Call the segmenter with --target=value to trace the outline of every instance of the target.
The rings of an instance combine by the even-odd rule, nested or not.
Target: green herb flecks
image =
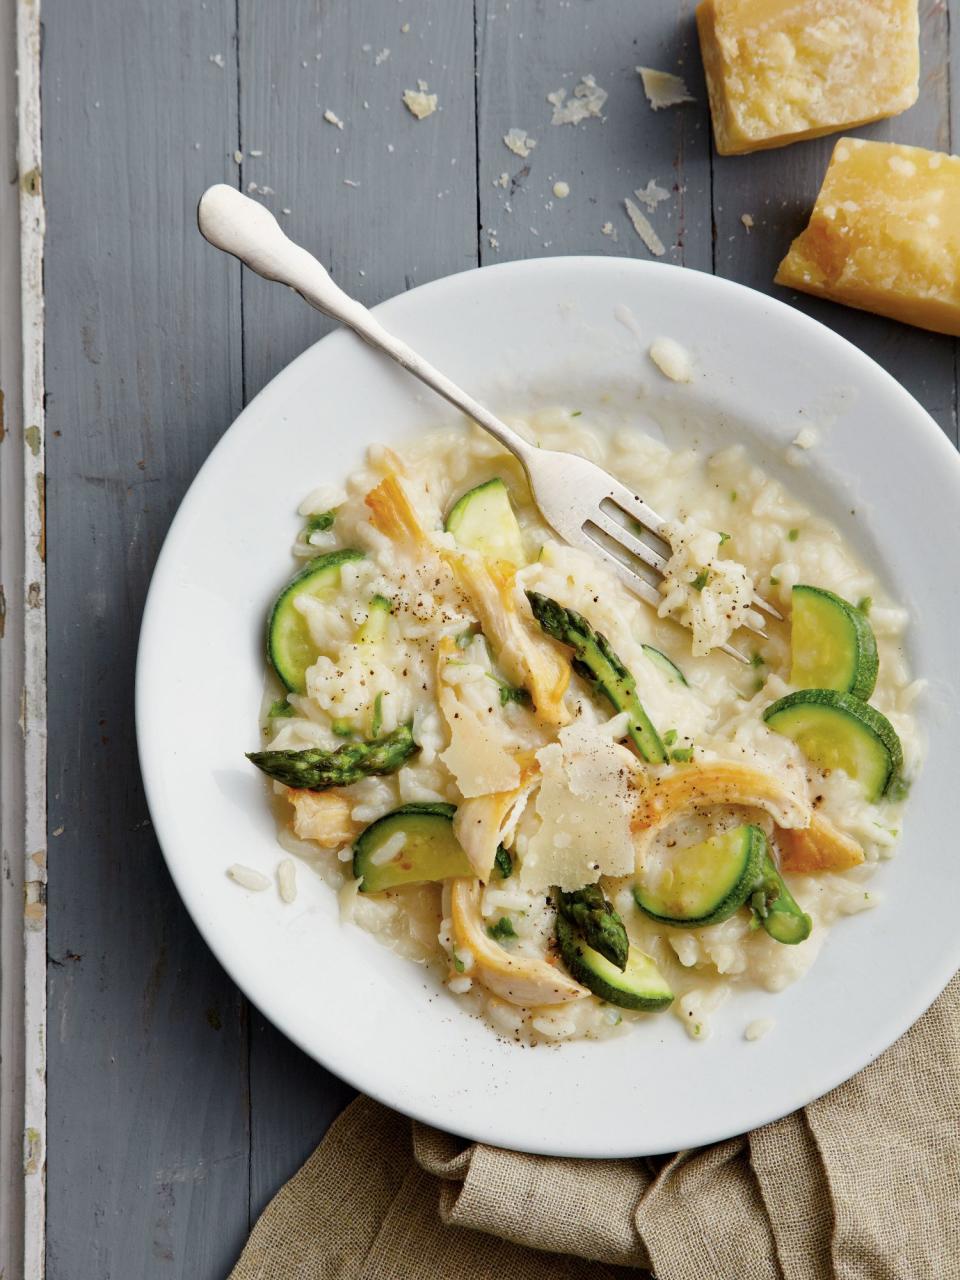
[[[517,937],[516,931],[512,922],[508,917],[504,916],[499,919],[492,925],[487,927],[487,932],[490,937],[495,940],[500,941],[507,939],[512,939]]]

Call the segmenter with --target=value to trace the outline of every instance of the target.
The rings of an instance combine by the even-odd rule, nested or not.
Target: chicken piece
[[[526,1007],[562,1004],[589,996],[590,992],[548,961],[512,954],[487,936],[480,908],[481,883],[476,879],[460,878],[451,881],[451,914],[456,944],[470,950],[474,958],[472,977],[507,1002]]]
[[[788,873],[807,874],[829,871],[845,871],[864,862],[863,849],[856,841],[842,832],[824,815],[814,811],[809,828],[777,828],[777,841],[781,856],[781,870]]]
[[[464,850],[476,875],[484,882],[488,881],[492,872],[498,847],[510,841],[531,794],[539,781],[539,766],[533,753],[524,753],[524,761],[518,756],[520,768],[520,782],[515,788],[465,800],[459,805],[453,823],[455,836]]]
[[[297,789],[290,789],[285,793],[294,808],[293,831],[298,838],[314,841],[325,849],[335,849],[350,843],[362,829],[362,825],[351,818],[352,803],[343,793],[333,790],[319,792]]]

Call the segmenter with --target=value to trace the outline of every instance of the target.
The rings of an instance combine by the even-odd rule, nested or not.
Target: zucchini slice
[[[267,656],[288,692],[305,693],[305,673],[318,656],[305,619],[295,606],[296,598],[305,594],[321,600],[331,598],[340,586],[340,565],[363,558],[363,552],[345,548],[316,558],[291,580],[279,595],[270,613],[267,628]]]
[[[358,630],[356,640],[357,644],[378,644],[386,638],[388,631],[388,622],[393,606],[391,601],[382,595],[374,593],[369,604],[367,617]]]
[[[473,872],[466,855],[454,836],[452,822],[457,806],[441,803],[409,803],[375,821],[362,832],[354,844],[353,876],[361,881],[360,892],[377,893],[402,885],[445,880],[452,877],[472,876]]]
[[[518,567],[526,563],[520,528],[511,504],[506,486],[500,477],[496,477],[473,488],[459,498],[450,511],[445,522],[445,529],[453,534],[459,546],[480,552],[484,557],[493,560],[505,560]]]
[[[890,722],[876,709],[850,694],[828,689],[804,689],[788,695],[768,707],[762,718],[770,728],[792,739],[814,765],[824,770],[841,769],[860,783],[867,799],[874,803],[884,795],[901,769],[903,760],[901,743]]]
[[[561,957],[571,976],[604,1001],[622,1008],[651,1012],[664,1009],[673,1002],[673,994],[652,958],[633,946],[629,950],[625,970],[621,970],[586,944],[577,929],[559,913],[556,922],[556,935]]]
[[[799,584],[792,588],[791,640],[792,652],[791,683],[801,688],[823,688],[846,692],[866,702],[875,688],[878,670],[877,645],[871,625],[863,612],[839,596],[822,588]]]
[[[751,907],[765,930],[774,940],[783,944],[794,945],[804,941],[812,931],[812,920],[797,904],[768,852],[764,859],[762,870],[763,883],[751,897]]]
[[[747,824],[678,851],[652,884],[641,879],[633,887],[634,900],[641,911],[658,922],[687,927],[700,927],[724,921],[745,905],[761,882],[767,843],[764,833],[759,827]]]
[[[642,650],[648,658],[658,669],[669,683],[687,686],[688,682],[683,673],[670,658],[661,651],[648,644],[642,644]]]

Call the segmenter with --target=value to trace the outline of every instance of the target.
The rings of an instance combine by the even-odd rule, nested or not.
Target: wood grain
[[[249,1154],[246,1006],[203,944],[172,887],[151,831],[139,783],[132,715],[133,674],[139,620],[147,584],[165,529],[190,479],[241,403],[239,268],[204,247],[192,229],[196,197],[207,183],[235,175],[237,106],[233,0],[157,6],[144,0],[51,0],[45,5],[44,108],[48,171],[47,330],[50,809],[48,1212],[48,1280],[224,1275],[246,1233]]]

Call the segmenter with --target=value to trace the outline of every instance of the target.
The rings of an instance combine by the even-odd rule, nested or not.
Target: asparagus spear
[[[347,743],[333,751],[318,749],[262,751],[247,753],[247,758],[270,777],[292,788],[319,791],[356,782],[364,777],[395,772],[418,748],[414,741],[411,726],[405,723],[383,737]]]
[[[803,912],[790,892],[768,851],[761,869],[762,881],[749,900],[756,917],[771,937],[784,944],[796,944],[805,940],[811,932],[812,924],[810,916]]]
[[[572,892],[553,891],[553,897],[559,913],[579,930],[585,943],[621,970],[625,970],[629,948],[629,940],[621,918],[607,899],[598,885],[593,884]]]
[[[548,635],[573,649],[575,656],[572,661],[573,669],[590,684],[593,689],[608,699],[617,711],[630,713],[629,735],[642,757],[650,763],[666,763],[669,758],[658,733],[646,713],[638,696],[634,679],[602,634],[596,631],[583,616],[536,592],[528,591],[527,596],[537,622]]]

